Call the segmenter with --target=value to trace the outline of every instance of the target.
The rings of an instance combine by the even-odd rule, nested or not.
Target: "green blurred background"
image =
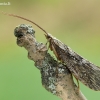
[[[39,25],[56,37],[73,49],[76,52],[85,58],[97,65],[100,66],[100,1],[98,0],[25,0],[21,1],[8,0],[10,1],[4,0],[0,0],[0,3],[6,2],[10,2],[12,4],[8,6],[0,5],[0,10],[6,12],[16,14],[32,20],[39,24]],[[0,14],[0,100],[60,100],[59,98],[46,91],[42,86],[40,73],[38,69],[34,67],[34,62],[29,60],[27,57],[27,51],[23,48],[18,47],[16,44],[16,39],[13,34],[14,29],[17,25],[22,24],[32,24],[26,21],[16,18],[7,16]],[[80,82],[80,88],[81,90],[88,100],[100,100],[100,92],[96,92],[88,88],[82,84]],[[43,32],[35,26],[33,25],[34,28],[36,32],[36,37],[38,41],[45,43],[46,41],[45,37]]]

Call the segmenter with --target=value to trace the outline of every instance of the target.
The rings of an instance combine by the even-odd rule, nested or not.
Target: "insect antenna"
[[[47,30],[45,30],[37,24],[34,22],[26,18],[13,14],[6,13],[2,11],[0,11],[0,13],[4,14],[5,15],[16,17],[27,21],[30,22],[35,25],[39,28],[44,32],[47,34],[49,34],[45,31]]]

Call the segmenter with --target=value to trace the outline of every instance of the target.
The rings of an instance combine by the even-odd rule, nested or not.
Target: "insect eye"
[[[48,34],[47,37],[48,39],[51,38]]]

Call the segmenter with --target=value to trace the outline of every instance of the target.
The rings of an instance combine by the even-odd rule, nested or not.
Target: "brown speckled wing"
[[[71,49],[67,46],[58,40],[54,39],[52,39],[52,42],[51,40],[53,46],[54,46],[55,49],[59,59],[60,60],[68,66],[68,68],[75,77],[79,80],[85,85],[89,87],[91,89],[96,90],[94,91],[99,91],[100,89],[100,68],[97,66],[88,61],[76,53]]]

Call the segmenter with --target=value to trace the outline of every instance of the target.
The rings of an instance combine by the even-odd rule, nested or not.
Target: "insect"
[[[67,65],[68,68],[78,81],[79,80],[85,85],[91,89],[96,90],[94,91],[99,91],[100,89],[100,68],[97,66],[93,64],[76,53],[69,47],[68,46],[64,44],[60,41],[49,34],[49,35],[50,36],[46,35],[47,40],[48,38],[50,43],[50,48],[54,53],[58,60],[59,60],[63,63]],[[79,86],[79,83],[78,84]]]
[[[59,40],[54,37],[50,34],[48,33],[42,28],[38,25],[32,21],[28,19],[15,15],[11,14],[9,14],[2,12],[4,14],[15,17],[23,19],[28,21],[34,24],[38,27],[45,32],[45,36],[47,40],[48,43],[49,41],[49,47],[52,52],[53,50],[53,52],[58,60],[67,65],[69,70],[70,70],[73,76],[75,76],[76,79],[79,80],[85,85],[91,89],[96,90],[94,91],[99,91],[100,89],[100,68],[97,66],[93,64],[76,53],[69,47],[63,43]]]

